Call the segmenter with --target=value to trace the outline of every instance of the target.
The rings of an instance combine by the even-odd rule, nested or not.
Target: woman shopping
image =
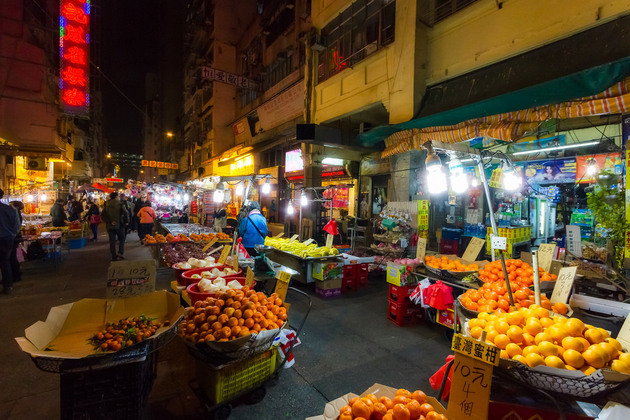
[[[143,244],[144,237],[152,233],[154,223],[157,218],[155,211],[153,210],[149,201],[146,201],[144,205],[137,214],[139,221],[138,235],[141,242]]]
[[[89,208],[85,216],[85,220],[89,221],[90,227],[93,234],[92,242],[98,241],[98,227],[101,221],[101,217],[99,207],[94,202],[90,201],[88,203]]]

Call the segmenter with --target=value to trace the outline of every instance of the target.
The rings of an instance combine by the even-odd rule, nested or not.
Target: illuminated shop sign
[[[285,172],[292,172],[299,171],[303,170],[304,166],[302,156],[302,152],[300,148],[295,150],[289,151],[285,153]]]
[[[64,112],[77,115],[87,115],[89,107],[89,48],[90,34],[89,30],[90,0],[60,0],[60,30],[59,35],[60,57],[60,65],[59,84],[62,108]]]

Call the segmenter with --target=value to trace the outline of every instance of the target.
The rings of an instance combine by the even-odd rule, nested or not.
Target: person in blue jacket
[[[246,212],[239,225],[238,231],[239,235],[242,239],[242,243],[250,255],[258,255],[254,248],[258,244],[264,244],[264,240],[267,235],[267,222],[260,210],[260,206],[256,201],[249,205],[249,211],[245,210]]]

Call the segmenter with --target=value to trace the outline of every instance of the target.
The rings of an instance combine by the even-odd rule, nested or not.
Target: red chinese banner
[[[89,30],[90,0],[60,0],[60,33],[59,39],[60,51],[60,62],[59,83],[62,109],[67,113],[77,115],[87,115],[89,110],[89,46],[90,34]]]

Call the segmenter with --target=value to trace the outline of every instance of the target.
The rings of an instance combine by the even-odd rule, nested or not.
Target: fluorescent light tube
[[[512,153],[512,155],[519,155],[532,154],[536,153],[553,151],[560,150],[571,149],[580,147],[584,147],[596,145],[600,143],[600,141],[590,141],[592,142],[579,143],[552,147],[540,149],[529,150],[517,152]]]

